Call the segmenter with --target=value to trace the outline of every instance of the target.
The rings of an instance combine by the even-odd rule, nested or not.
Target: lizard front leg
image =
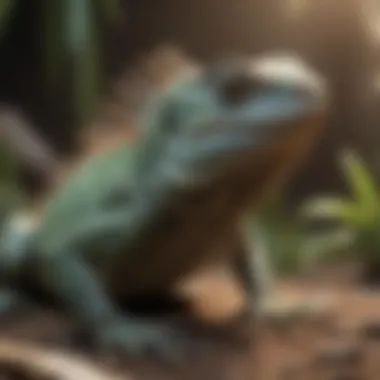
[[[272,319],[287,319],[298,316],[305,315],[317,310],[320,305],[320,300],[310,299],[302,301],[298,301],[288,297],[284,294],[279,294],[276,284],[276,277],[274,265],[270,261],[271,254],[268,250],[268,246],[257,219],[250,223],[246,223],[243,227],[242,239],[243,243],[233,265],[238,280],[241,284],[247,296],[247,307],[250,313],[256,317],[260,317]]]
[[[270,299],[275,290],[275,278],[274,269],[270,262],[265,242],[261,233],[257,222],[255,221],[253,226],[250,224],[244,224],[239,245],[237,254],[233,260],[233,269],[237,279],[245,292],[247,299],[246,308],[255,315],[260,312],[267,299]]]
[[[143,321],[129,314],[121,315],[104,288],[103,283],[85,260],[85,250],[104,244],[103,248],[116,249],[120,238],[125,235],[128,230],[125,221],[125,213],[119,212],[109,213],[105,219],[91,221],[87,224],[83,224],[81,230],[75,230],[71,236],[66,236],[64,244],[42,246],[42,253],[40,257],[40,276],[45,286],[64,303],[66,307],[90,332],[99,348],[108,350],[125,352],[133,354],[143,354],[148,350],[156,354],[171,358],[178,354],[178,336],[174,333],[173,329],[156,322]]]

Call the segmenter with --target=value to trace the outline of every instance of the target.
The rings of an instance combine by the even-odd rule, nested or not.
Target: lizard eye
[[[234,59],[236,60],[230,60],[218,62],[209,68],[206,77],[209,83],[216,88],[218,96],[223,103],[227,105],[238,105],[254,95],[256,93],[263,88],[263,84],[259,79],[254,77],[244,61]]]
[[[224,78],[224,82],[221,83],[220,94],[223,101],[227,104],[234,105],[239,104],[243,102],[248,98],[255,94],[259,89],[261,87],[259,83],[251,78],[247,73],[241,72],[236,72],[231,75]]]

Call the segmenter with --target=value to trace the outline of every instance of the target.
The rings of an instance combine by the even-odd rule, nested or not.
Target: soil
[[[281,323],[260,322],[255,327],[248,320],[232,318],[241,305],[242,297],[231,278],[223,270],[201,275],[184,289],[187,295],[193,298],[199,322],[185,325],[193,334],[189,342],[191,347],[184,363],[175,368],[154,360],[116,359],[96,354],[87,347],[75,342],[75,327],[57,312],[33,312],[2,320],[0,324],[0,336],[15,339],[19,342],[36,342],[52,350],[64,350],[83,355],[96,364],[119,373],[123,378],[144,380],[157,379],[182,379],[186,380],[205,379],[209,380],[248,379],[279,380],[283,379],[320,380],[357,379],[378,380],[380,371],[380,329],[369,328],[370,322],[380,320],[380,292],[369,292],[350,282],[338,281],[339,275],[331,273],[316,279],[284,279],[279,286],[282,295],[303,299],[320,293],[331,298],[331,305],[326,313],[314,318],[296,319]],[[36,374],[36,379],[43,379]]]

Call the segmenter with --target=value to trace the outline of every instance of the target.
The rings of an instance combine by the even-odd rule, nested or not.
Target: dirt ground
[[[257,379],[270,380],[281,379],[324,380],[359,379],[378,380],[380,371],[380,331],[363,332],[366,325],[380,316],[380,294],[366,292],[349,284],[339,284],[333,275],[333,282],[326,279],[317,281],[293,280],[283,281],[280,286],[281,294],[302,298],[318,294],[322,294],[331,298],[331,306],[325,314],[316,318],[293,320],[281,323],[267,321],[254,329],[252,325],[246,320],[231,322],[230,318],[238,308],[242,301],[241,297],[232,280],[221,271],[201,276],[185,289],[189,296],[194,296],[197,315],[202,316],[202,322],[194,325],[189,353],[184,363],[176,368],[170,368],[156,361],[119,360],[103,357],[73,343],[73,329],[70,323],[55,313],[37,312],[4,320],[0,323],[0,347],[2,337],[16,339],[20,342],[37,342],[50,350],[64,350],[83,355],[102,368],[111,369],[121,374],[121,378],[142,380],[159,379],[171,380],[178,379],[236,380]],[[0,375],[2,362],[0,349]],[[36,375],[35,379],[42,379],[42,376]],[[14,379],[11,377],[0,377],[2,379]]]

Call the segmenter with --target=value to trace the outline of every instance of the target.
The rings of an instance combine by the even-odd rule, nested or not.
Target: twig
[[[31,374],[35,377],[64,380],[130,380],[131,377],[117,375],[103,369],[76,355],[43,348],[37,345],[32,345],[27,343],[4,339],[0,341],[0,372],[2,366],[15,368],[16,370],[20,367],[20,371]]]
[[[18,111],[6,106],[0,106],[0,138],[5,140],[10,147],[15,150],[22,160],[26,162],[30,165],[49,176],[54,173],[55,173],[58,166],[58,163],[52,150],[48,145],[34,130],[34,129],[22,114]]]

